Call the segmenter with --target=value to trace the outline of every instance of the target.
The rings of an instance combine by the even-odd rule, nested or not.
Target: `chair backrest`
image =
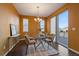
[[[54,40],[54,34],[51,34],[52,40]]]
[[[45,32],[41,32],[39,35],[42,37],[46,38],[46,33]]]
[[[54,40],[55,35],[53,34],[48,34],[48,37],[52,39],[50,40]]]
[[[52,37],[52,41],[56,40],[55,39],[55,34],[53,34]]]
[[[29,35],[25,34],[25,36],[24,36],[27,42],[29,43]]]

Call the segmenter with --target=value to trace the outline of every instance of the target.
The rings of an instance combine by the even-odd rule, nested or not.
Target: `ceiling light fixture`
[[[34,18],[35,21],[40,22],[41,20],[39,14],[39,6],[36,7],[37,9],[38,14],[37,17]]]

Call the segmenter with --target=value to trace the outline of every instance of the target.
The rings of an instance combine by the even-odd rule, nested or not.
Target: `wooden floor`
[[[20,41],[11,51],[6,55],[9,56],[27,56],[28,54],[27,46],[25,42],[26,41]],[[56,43],[54,43],[55,47],[54,48],[60,53],[53,55],[56,56],[79,56],[79,55],[69,50],[61,45],[60,45]],[[42,56],[43,56],[43,55],[42,54]]]
[[[54,43],[55,45],[55,49],[58,50],[59,54],[55,56],[79,56],[79,55],[75,53],[63,46],[59,44],[55,43]]]
[[[7,55],[8,56],[26,56],[27,54],[27,46],[25,41],[23,40],[21,41],[17,44],[16,45]]]

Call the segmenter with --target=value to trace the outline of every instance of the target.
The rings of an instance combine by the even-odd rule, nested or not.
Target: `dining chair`
[[[28,48],[29,46],[29,45],[33,45],[36,51],[36,44],[35,46],[36,42],[35,38],[31,37],[30,36],[26,34],[25,37],[27,44],[28,42]]]
[[[48,50],[51,43],[54,47],[54,41],[53,43],[55,35],[53,34],[47,34],[45,41],[48,43]]]

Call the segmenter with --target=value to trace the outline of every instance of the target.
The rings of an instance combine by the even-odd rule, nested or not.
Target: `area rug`
[[[43,45],[44,43],[44,48],[41,43],[39,46],[35,49],[37,50],[35,50],[33,45],[29,45],[27,53],[27,56],[51,56],[59,54],[58,53],[58,51],[54,48],[51,46],[50,45],[48,49],[48,44],[44,42]]]

